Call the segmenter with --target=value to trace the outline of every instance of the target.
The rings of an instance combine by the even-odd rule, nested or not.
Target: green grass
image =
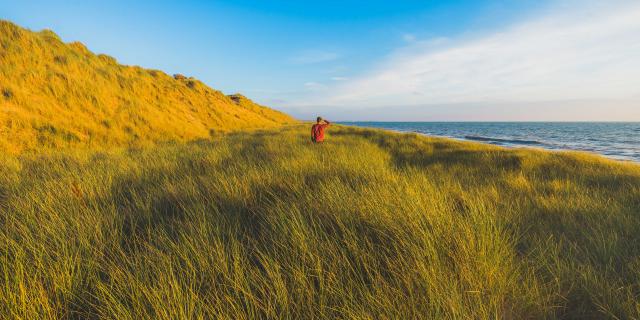
[[[164,319],[195,318],[298,318],[409,319],[422,318],[483,319],[599,318],[640,319],[640,166],[583,154],[504,149],[485,145],[379,131],[341,127],[331,128],[327,144],[311,145],[306,125],[286,129],[223,135],[186,144],[175,143],[148,148],[105,152],[73,150],[0,157],[0,318],[42,319],[53,318]]]

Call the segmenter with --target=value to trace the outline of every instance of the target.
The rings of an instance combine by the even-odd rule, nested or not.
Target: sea
[[[438,136],[479,142],[514,148],[523,147],[543,148],[553,150],[572,150],[596,153],[612,159],[640,162],[640,122],[339,122],[343,124],[365,127],[380,128],[402,132],[413,132],[433,136]]]

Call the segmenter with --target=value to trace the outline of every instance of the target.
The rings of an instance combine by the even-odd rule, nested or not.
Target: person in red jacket
[[[330,125],[330,122],[325,120],[321,117],[317,117],[317,123],[312,126],[311,133],[311,138],[314,143],[318,143],[323,142],[325,137],[324,136],[325,129]]]

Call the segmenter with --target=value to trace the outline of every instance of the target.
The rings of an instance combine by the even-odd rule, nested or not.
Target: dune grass
[[[57,318],[158,319],[207,318],[248,319],[252,318],[445,319],[587,319],[592,318],[639,319],[640,311],[640,166],[584,154],[505,149],[486,145],[357,128],[333,127],[326,144],[311,145],[306,125],[285,129],[232,134],[186,144],[176,143],[147,148],[103,152],[70,150],[0,158],[0,318],[42,319]]]
[[[27,151],[36,151],[43,146],[54,148],[89,145],[95,148],[104,148],[148,145],[158,141],[187,141],[200,138],[206,138],[221,131],[245,130],[251,128],[277,127],[283,124],[295,122],[293,118],[283,113],[257,104],[241,95],[226,95],[191,77],[177,75],[173,77],[161,71],[118,64],[115,58],[102,54],[95,55],[79,42],[65,43],[52,31],[35,32],[21,28],[7,21],[0,20],[0,152],[18,154]]]

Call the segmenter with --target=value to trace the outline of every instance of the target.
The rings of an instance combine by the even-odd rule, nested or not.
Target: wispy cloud
[[[402,35],[402,40],[409,43],[415,42],[417,40],[416,36],[412,34],[407,33]]]
[[[326,89],[326,85],[316,82],[311,81],[309,82],[304,83],[304,87],[309,90],[315,91],[319,90]]]
[[[325,62],[333,61],[339,58],[341,56],[337,53],[328,51],[316,50],[308,50],[299,53],[293,57],[290,58],[290,62],[296,64],[313,64]]]
[[[614,1],[607,4],[593,4],[587,7],[566,6],[552,13],[513,26],[504,30],[471,39],[433,39],[426,41],[414,41],[396,51],[382,62],[372,71],[361,76],[337,83],[325,92],[307,100],[308,104],[340,107],[365,106],[369,107],[386,106],[504,102],[523,102],[580,99],[621,99],[637,97],[640,93],[640,4],[636,1]]]

